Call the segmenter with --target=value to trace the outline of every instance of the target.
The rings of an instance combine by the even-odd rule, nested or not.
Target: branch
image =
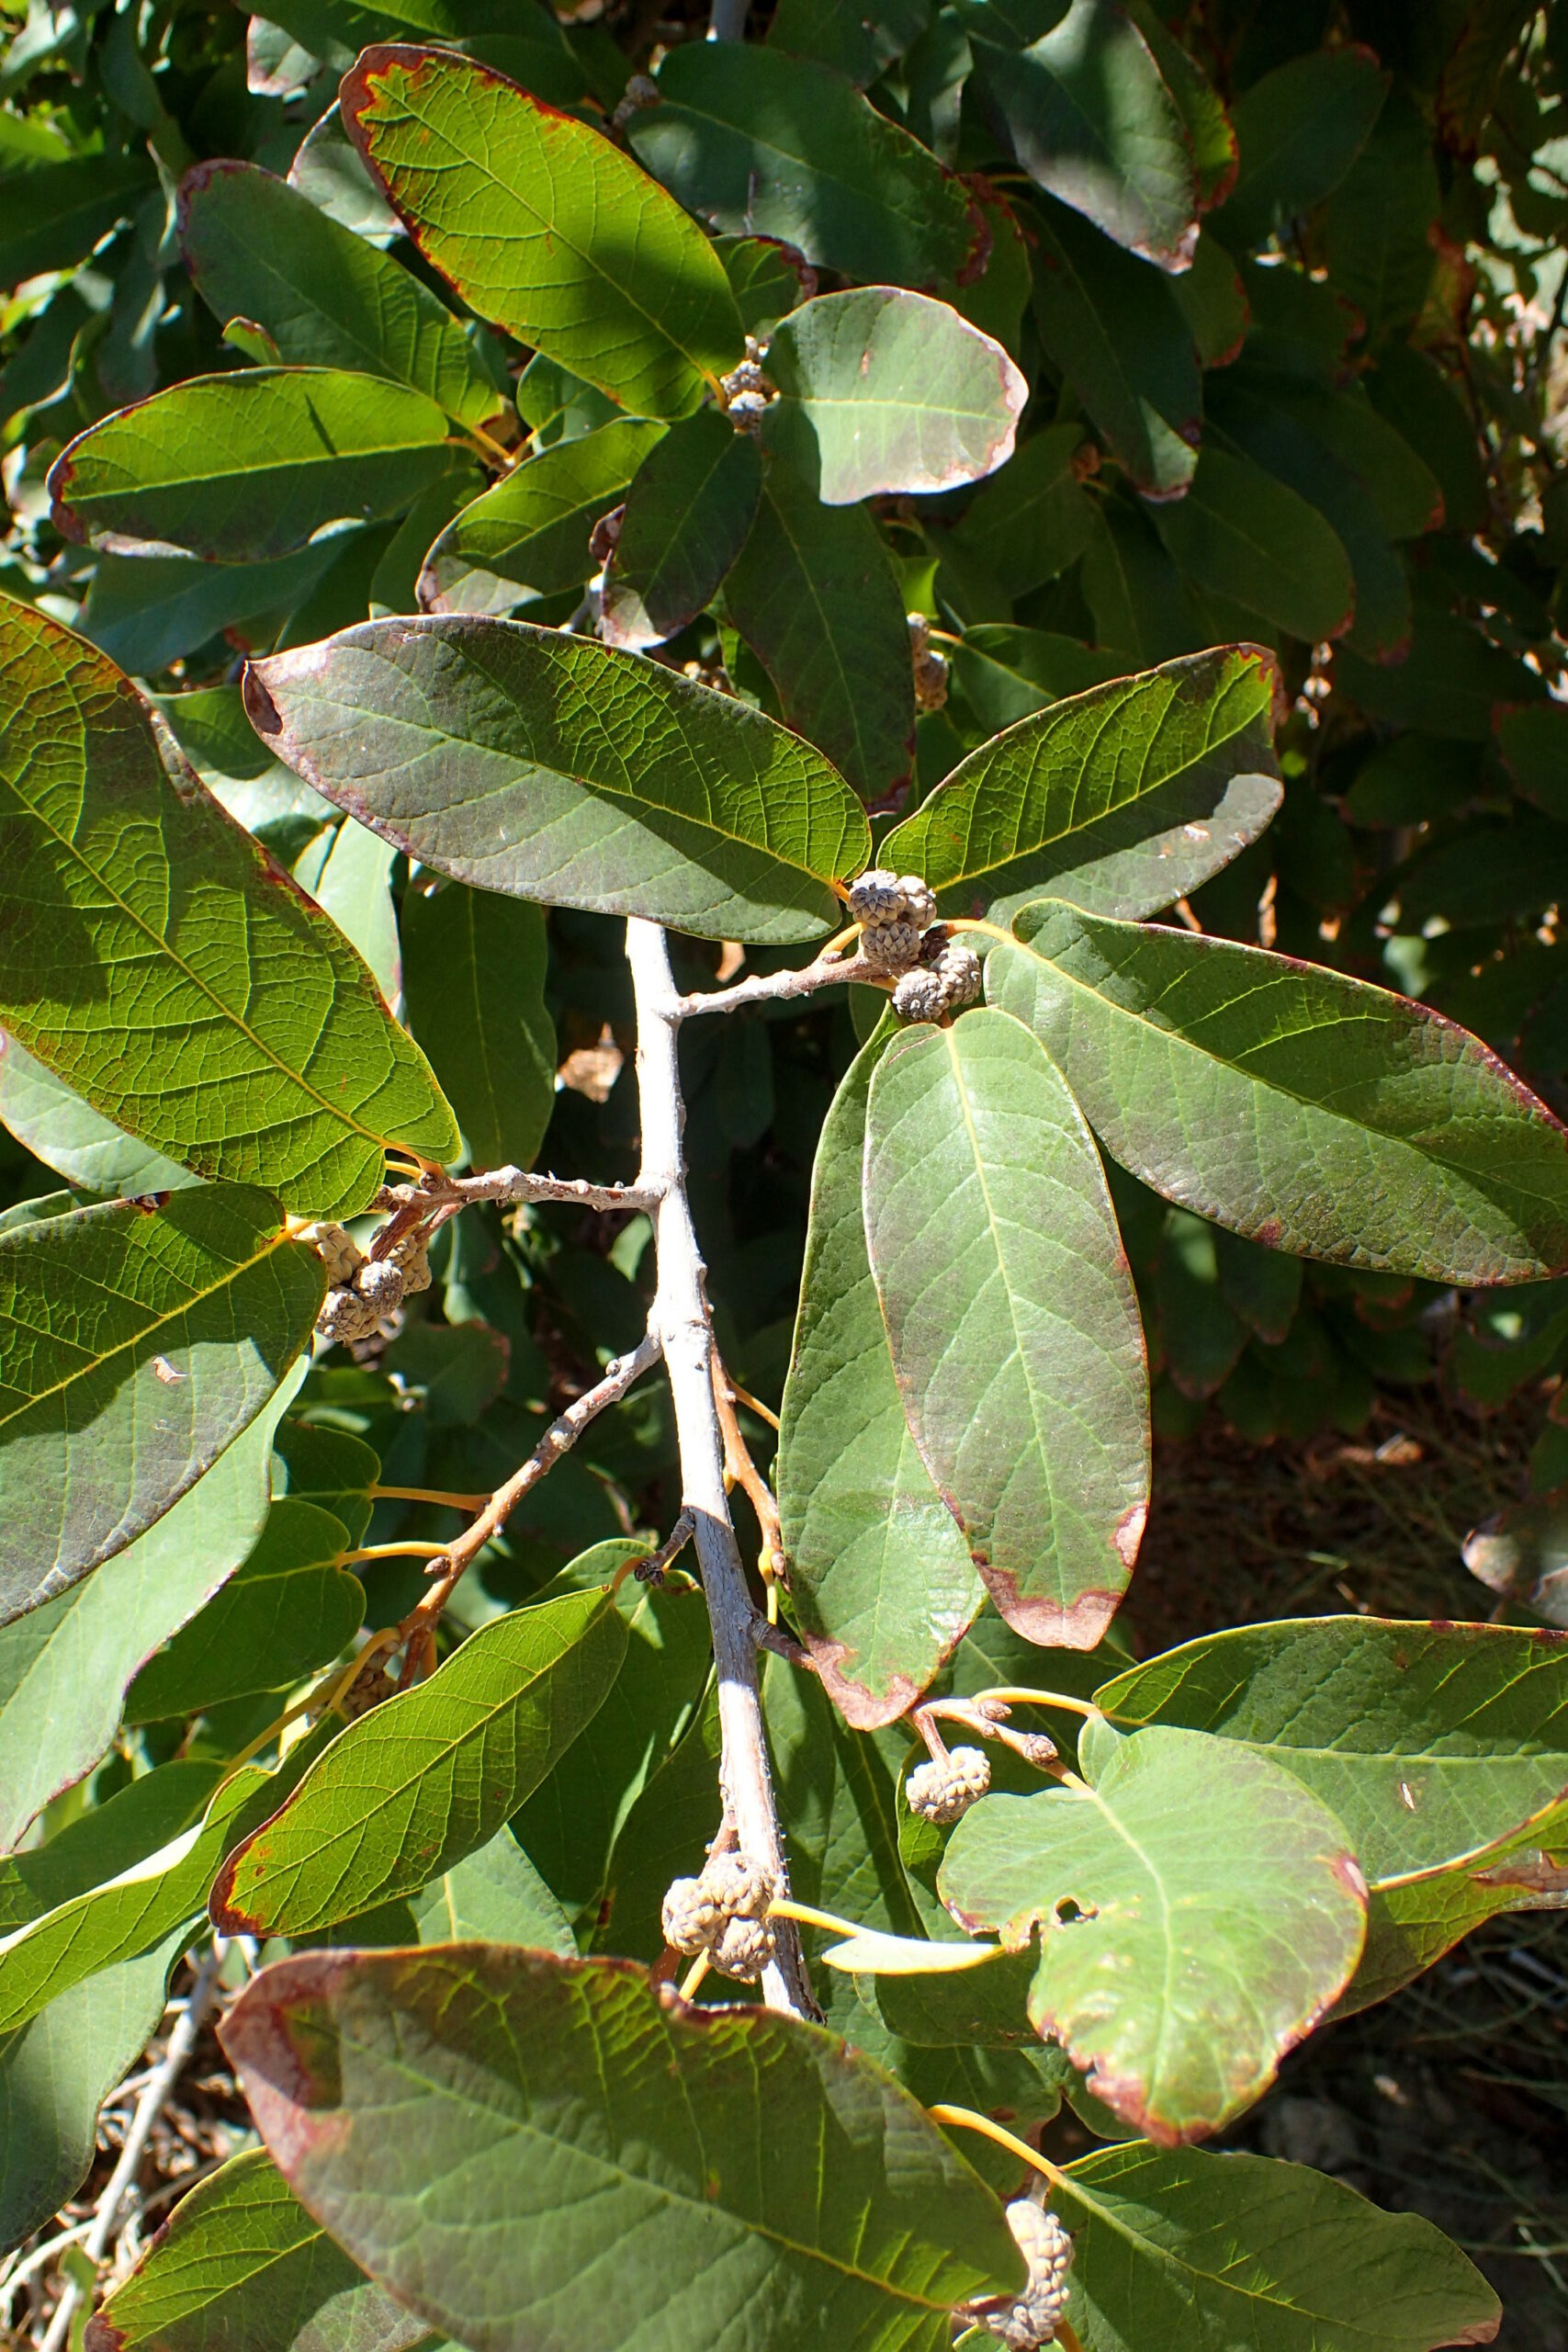
[[[399,1212],[414,1208],[422,1217],[435,1208],[491,1201],[512,1206],[525,1203],[563,1203],[598,1211],[655,1208],[659,1195],[642,1184],[599,1186],[581,1180],[567,1180],[508,1166],[466,1178],[453,1178],[434,1170],[418,1185],[384,1186],[371,1204],[374,1209]]]
[[[703,1270],[686,1191],[681,1140],[683,1112],[676,1055],[682,1001],[675,992],[663,931],[635,917],[627,922],[626,949],[636,1000],[643,1159],[639,1182],[659,1195],[656,1227],[658,1280],[649,1325],[661,1342],[673,1401],[682,1471],[683,1507],[689,1513],[713,1634],[722,1744],[720,1774],[724,1803],[742,1853],[769,1871],[781,1894],[787,1891],[787,1875],[767,1755],[758,1681],[752,1605],[729,1515],[724,1480],[722,1442],[712,1373],[713,1340],[703,1284]],[[769,2006],[796,2016],[816,2016],[795,1928],[781,1921],[775,1956],[765,1965],[761,1986]]]
[[[749,0],[712,0],[708,37],[716,40],[738,41],[743,40],[749,10]]]
[[[164,2056],[146,2084],[112,2175],[100,2198],[91,2230],[85,2240],[84,2252],[96,2263],[101,2261],[112,2235],[120,2207],[139,2171],[149,2138],[189,2057],[217,1995],[219,1975],[228,1947],[226,1939],[216,1936],[198,1967],[184,2008],[172,2030]],[[67,2341],[83,2290],[73,2278],[67,2278],[39,2352],[59,2352]]]
[[[409,1645],[404,1677],[411,1679],[439,1617],[462,1575],[487,1542],[502,1528],[514,1507],[572,1446],[593,1419],[626,1395],[637,1380],[660,1359],[660,1342],[651,1327],[633,1351],[609,1364],[601,1381],[569,1406],[548,1429],[529,1458],[492,1496],[478,1517],[457,1541],[438,1551],[429,1571],[437,1578],[400,1628]]]
[[[751,978],[728,989],[673,998],[673,1018],[678,1021],[704,1013],[728,1012],[756,1003],[784,1001],[807,996],[827,987],[856,982],[887,985],[889,975],[858,954],[851,957],[825,956],[805,967]]]

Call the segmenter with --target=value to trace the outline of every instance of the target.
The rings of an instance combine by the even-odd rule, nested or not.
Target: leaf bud
[[[713,1951],[714,1965],[723,1973],[742,1982],[756,1982],[776,1949],[776,1934],[770,1923],[763,1919],[742,1917],[729,1919]]]
[[[902,920],[869,925],[862,932],[861,952],[874,968],[889,973],[904,972],[914,965],[919,955],[920,935],[913,923]]]
[[[911,1813],[936,1825],[946,1826],[958,1820],[978,1799],[986,1795],[990,1786],[990,1764],[983,1749],[963,1746],[955,1747],[942,1759],[932,1759],[915,1768],[906,1784],[906,1795]]]
[[[379,1318],[378,1309],[354,1290],[340,1285],[329,1290],[316,1321],[315,1329],[329,1341],[345,1343],[367,1338],[374,1332]]]
[[[401,1302],[405,1288],[404,1275],[398,1265],[389,1260],[369,1261],[361,1268],[355,1280],[355,1292],[372,1310],[377,1320],[393,1312]]]
[[[721,1923],[719,1910],[699,1879],[684,1876],[672,1882],[665,1893],[661,1912],[662,1930],[666,1943],[673,1950],[692,1957],[708,1948]]]
[[[898,876],[889,869],[871,868],[863,873],[850,887],[848,894],[849,911],[854,921],[863,925],[887,923],[907,918],[908,910],[906,897]]]
[[[938,1019],[946,1006],[942,980],[937,973],[918,967],[906,973],[898,981],[893,992],[893,1009],[899,1019],[905,1023],[932,1022]]]
[[[732,1849],[709,1858],[699,1883],[723,1919],[764,1918],[774,1891],[772,1875],[763,1866]]]
[[[953,940],[944,947],[932,968],[942,988],[945,1011],[957,1011],[976,1002],[980,996],[982,985],[982,968],[976,952],[963,941]]]

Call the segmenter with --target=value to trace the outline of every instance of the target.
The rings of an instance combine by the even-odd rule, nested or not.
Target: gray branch
[[[659,1198],[655,1228],[658,1275],[649,1325],[661,1342],[674,1407],[685,1510],[689,1514],[714,1638],[721,1733],[721,1787],[740,1850],[771,1871],[781,1893],[787,1888],[785,1861],[773,1791],[759,1689],[753,1608],[730,1518],[723,1475],[723,1447],[712,1378],[713,1341],[701,1261],[687,1195],[682,1145],[683,1113],[676,1054],[682,1002],[675,991],[663,930],[636,917],[627,922],[626,951],[635,990],[643,1157],[639,1184]],[[776,1956],[764,1970],[761,1991],[770,2006],[797,2016],[816,2016],[795,1926],[780,1919]]]
[[[705,1013],[729,1012],[752,1004],[802,998],[831,986],[855,982],[886,982],[888,974],[858,954],[852,957],[825,957],[805,967],[750,978],[726,989],[675,998],[674,1017],[679,1020]]]

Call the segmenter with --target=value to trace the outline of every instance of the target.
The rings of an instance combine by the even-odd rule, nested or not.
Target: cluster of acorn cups
[[[348,1342],[367,1339],[406,1297],[431,1287],[427,1231],[418,1227],[401,1237],[382,1258],[367,1258],[343,1225],[322,1220],[301,1229],[298,1238],[312,1246],[324,1263],[330,1286],[316,1323],[317,1331],[331,1341]]]
[[[861,926],[860,954],[876,972],[897,977],[892,997],[893,1010],[903,1023],[932,1022],[976,1002],[981,993],[982,971],[978,957],[966,943],[953,937],[948,925],[936,921],[935,897],[924,879],[874,867],[861,875],[848,890],[849,913]]]

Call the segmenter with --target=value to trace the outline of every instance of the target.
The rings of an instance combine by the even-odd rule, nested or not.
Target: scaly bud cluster
[[[893,993],[893,1010],[902,1022],[934,1021],[976,1002],[981,991],[982,973],[979,958],[964,942],[950,938],[943,925],[933,925],[921,940],[919,967],[901,977]]]
[[[964,1746],[954,1747],[944,1758],[927,1761],[911,1771],[905,1788],[910,1812],[942,1826],[957,1821],[977,1800],[987,1793],[990,1784],[990,1764],[983,1749]]]
[[[761,368],[766,347],[749,334],[745,342],[746,357],[718,380],[726,414],[737,428],[756,435],[760,433],[762,417],[778,394]]]
[[[719,1972],[742,1982],[756,1982],[775,1949],[776,1938],[767,1916],[775,1890],[771,1875],[760,1865],[732,1850],[710,1858],[699,1878],[677,1878],[667,1890],[662,1908],[662,1926],[666,1942],[675,1951],[693,1957],[705,1951]]]
[[[367,1260],[343,1225],[322,1220],[301,1229],[299,1238],[316,1250],[325,1267],[331,1285],[317,1319],[316,1329],[331,1341],[346,1342],[366,1339],[400,1305],[405,1296],[429,1288],[432,1280],[428,1259],[429,1233],[419,1227],[402,1236],[382,1260]]]
[[[1056,2215],[1032,2199],[1022,2197],[1006,2207],[1008,2223],[1030,2267],[1024,2292],[1002,2311],[985,2313],[986,2327],[1012,2352],[1034,2352],[1054,2340],[1067,2304],[1067,2276],[1073,2256],[1073,2240]]]
[[[949,663],[946,658],[931,648],[930,624],[921,614],[909,614],[908,619],[913,673],[914,692],[918,709],[923,712],[939,710],[944,707],[948,696]]]

